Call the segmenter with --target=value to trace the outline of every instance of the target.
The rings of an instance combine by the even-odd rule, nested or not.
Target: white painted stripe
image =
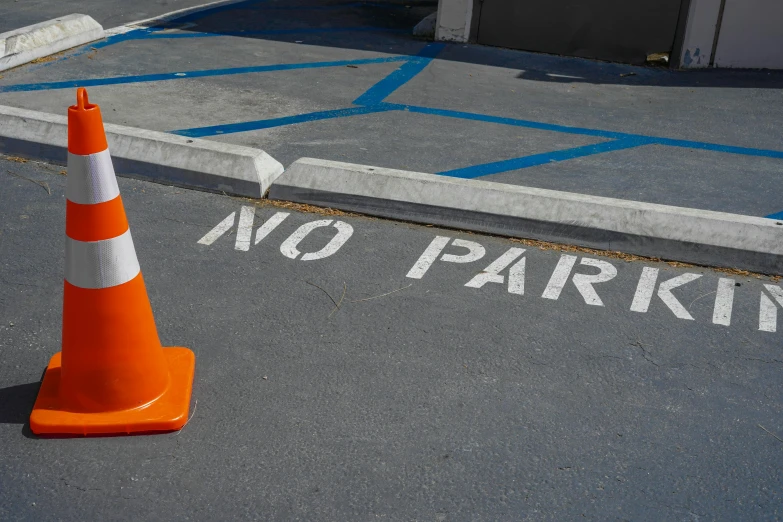
[[[636,312],[645,313],[648,311],[654,291],[658,276],[659,269],[651,267],[644,267],[639,280],[637,287],[630,310]]]
[[[209,245],[213,243],[233,226],[235,220],[236,212],[233,212],[196,242],[200,244]]]
[[[68,153],[67,168],[67,177],[66,196],[69,201],[80,204],[96,204],[112,200],[120,194],[109,150],[108,149],[101,152],[84,156]]]
[[[407,278],[421,279],[429,269],[445,247],[446,247],[451,238],[443,236],[436,236],[422,254],[406,275]]]
[[[712,323],[722,325],[729,326],[731,321],[735,287],[735,280],[726,278],[720,278],[719,280],[714,307]]]
[[[111,239],[92,242],[83,242],[74,240],[66,236],[65,255],[65,279],[73,285],[81,288],[96,289],[112,287],[128,282],[139,274],[140,270],[130,231],[130,229],[121,235]]]
[[[481,272],[471,279],[465,286],[473,288],[481,288],[487,283],[504,283],[505,277],[499,274],[526,251],[523,249],[512,247]],[[511,285],[511,279],[508,284]]]
[[[452,245],[459,247],[466,248],[470,251],[464,255],[444,254],[440,259],[445,262],[460,263],[467,263],[476,261],[482,258],[485,254],[485,248],[479,243],[467,240],[459,239],[452,240]]]
[[[241,209],[237,233],[236,235],[235,248],[236,250],[245,251],[249,251],[255,214],[255,207],[249,206],[243,206]]]
[[[693,318],[687,310],[682,305],[671,292],[671,290],[700,278],[702,274],[685,273],[661,283],[658,288],[658,296],[678,318],[688,320],[693,320]]]
[[[768,297],[762,292],[761,294],[759,320],[759,331],[776,332],[777,322],[777,308],[774,301]],[[781,307],[783,307],[783,288],[773,285],[765,284],[764,286],[770,293]]]
[[[562,255],[542,295],[542,298],[557,300],[559,297],[566,283],[576,261],[577,257],[570,255]]]
[[[584,274],[574,274],[573,278],[573,282],[588,305],[600,306],[604,306],[602,301],[595,290],[592,285],[594,284],[606,282],[617,276],[617,269],[612,265],[605,261],[592,258],[582,258],[580,264],[583,265],[595,267],[600,269],[599,274],[590,275]]]
[[[278,212],[270,218],[259,227],[256,232],[254,244],[257,244],[265,238],[279,225],[291,214],[283,212]]]

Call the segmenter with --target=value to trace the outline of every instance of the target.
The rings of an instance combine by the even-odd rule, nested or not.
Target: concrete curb
[[[395,170],[307,158],[302,158],[293,163],[270,189],[269,198],[330,207],[385,217],[509,236],[530,238],[720,267],[739,268],[767,274],[783,275],[783,222],[762,218],[569,193],[474,180],[464,180],[429,174]]]
[[[73,14],[47,21],[0,34],[0,72],[29,62],[33,60],[104,38],[105,33],[101,25],[89,16],[80,14]]]
[[[272,183],[283,171],[283,166],[263,150],[117,125],[104,124],[116,174],[167,184],[254,198],[261,198]],[[0,106],[0,153],[62,164],[67,162],[67,117],[9,107]]]

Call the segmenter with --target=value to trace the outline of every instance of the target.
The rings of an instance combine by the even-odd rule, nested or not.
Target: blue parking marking
[[[353,116],[387,111],[389,109],[378,105],[373,106],[359,107],[316,112],[278,118],[212,126],[171,131],[171,133],[189,137],[205,137],[217,135],[251,131],[320,120],[348,117]]]
[[[429,44],[419,51],[415,58],[411,59],[386,77],[371,87],[362,95],[352,102],[355,105],[371,105],[380,103],[400,87],[408,82],[426,67],[440,52],[446,46],[443,44]]]
[[[488,175],[573,159],[608,152],[628,149],[650,144],[653,140],[642,138],[629,137],[600,143],[521,157],[462,168],[436,173],[441,175],[465,179],[472,179]]]
[[[783,159],[783,151],[743,147],[704,142],[643,135],[452,110],[385,102],[387,98],[414,78],[445,48],[446,44],[437,43],[424,46],[416,55],[306,63],[267,65],[102,78],[96,78],[0,86],[0,93],[153,82],[195,78],[370,64],[401,62],[401,66],[380,80],[352,102],[352,107],[281,117],[170,131],[175,134],[192,137],[202,137],[251,131],[321,120],[343,118],[375,113],[398,111],[534,129],[544,131],[587,136],[608,140],[599,143],[492,162],[439,172],[440,175],[469,179],[547,164],[648,145],[657,145],[767,158]],[[135,29],[84,47],[69,57],[75,57],[90,51],[134,40],[258,36],[269,36],[303,34],[365,32],[408,32],[398,29],[375,27],[320,27],[221,32],[166,31],[220,12],[258,6],[263,10],[321,10],[365,6],[390,7],[372,2],[359,2],[321,6],[292,6],[267,4],[268,0],[248,0],[220,6],[159,23],[155,26]],[[49,66],[68,58],[64,57],[34,68]],[[783,219],[782,211],[766,217],[772,219]]]
[[[68,88],[138,83],[219,76],[277,71],[282,71],[369,64],[401,62],[410,60],[408,56],[394,56],[390,57],[322,62],[313,62],[256,66],[219,69],[214,69],[142,75],[134,75],[104,78],[70,80],[66,81],[0,86],[0,93],[61,89]]]

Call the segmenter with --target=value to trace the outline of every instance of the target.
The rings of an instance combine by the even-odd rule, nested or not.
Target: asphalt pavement
[[[783,407],[780,309],[781,281],[744,274],[671,264],[312,209],[245,200],[125,179],[119,183],[162,342],[193,348],[198,360],[189,423],[178,433],[131,437],[42,439],[31,434],[27,422],[46,362],[59,349],[63,281],[65,181],[61,166],[0,160],[0,520],[252,519],[273,520],[775,520],[783,517]]]
[[[106,29],[113,27],[163,15],[170,12],[206,4],[207,0],[133,0],[132,2],[120,0],[80,0],[76,2],[64,2],[56,0],[5,0],[0,7],[0,33],[39,23],[62,16],[75,13],[86,14],[92,17]]]

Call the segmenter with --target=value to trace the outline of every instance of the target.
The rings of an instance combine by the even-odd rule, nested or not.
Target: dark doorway
[[[483,0],[481,4],[477,43],[525,50],[638,64],[644,63],[648,54],[671,52],[675,36],[682,0]]]

